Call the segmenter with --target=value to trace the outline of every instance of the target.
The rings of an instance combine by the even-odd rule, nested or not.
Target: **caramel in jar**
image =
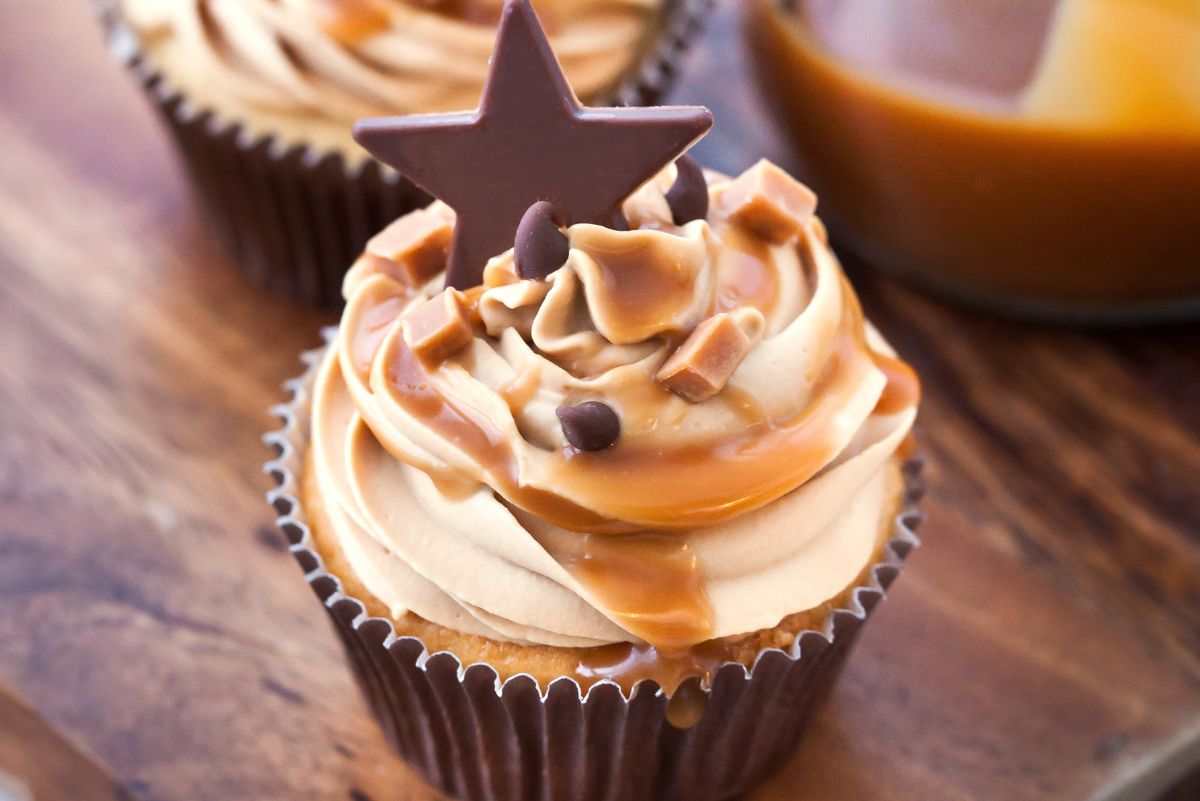
[[[807,178],[821,197],[821,213],[848,245],[872,262],[942,291],[1002,310],[1111,319],[1200,312],[1200,0],[793,0],[753,0],[749,31],[759,70],[798,149]]]

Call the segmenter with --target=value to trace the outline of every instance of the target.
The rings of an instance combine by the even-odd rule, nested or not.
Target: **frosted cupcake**
[[[579,223],[561,231],[568,256],[543,278],[523,277],[519,251],[497,254],[474,289],[444,291],[442,271],[423,276],[408,264],[444,261],[454,213],[440,204],[402,218],[379,236],[346,276],[347,309],[312,383],[311,442],[302,493],[319,550],[373,613],[394,620],[398,633],[420,635],[431,650],[449,650],[466,663],[487,661],[504,677],[525,672],[546,683],[565,674],[585,685],[604,675],[633,687],[651,647],[673,654],[660,667],[690,675],[732,659],[751,667],[762,647],[788,645],[799,631],[822,626],[828,601],[844,604],[882,554],[902,502],[901,456],[916,411],[917,381],[864,320],[851,290],[826,246],[809,205],[754,211],[753,186],[784,181],[802,204],[812,195],[764,162],[734,180],[712,179],[708,216],[676,226],[665,197],[677,171],[673,166],[624,202],[629,231]]]
[[[232,254],[261,284],[326,305],[336,305],[344,266],[360,251],[369,234],[403,212],[424,204],[429,199],[401,176],[379,168],[351,138],[350,127],[357,118],[390,114],[430,113],[473,107],[479,99],[501,0],[100,0],[116,55],[133,66],[174,133],[202,199]],[[667,88],[679,53],[697,28],[710,0],[542,0],[538,3],[571,84],[584,99],[634,104],[649,102]]]
[[[273,500],[309,581],[332,615],[372,707],[399,748],[437,785],[466,798],[519,798],[539,786],[551,797],[724,798],[744,790],[789,752],[870,610],[912,546],[913,469],[906,469],[919,393],[917,378],[868,323],[824,236],[811,191],[764,161],[734,178],[705,173],[681,153],[711,122],[703,109],[592,110],[579,108],[556,80],[525,3],[510,2],[490,90],[476,114],[375,121],[358,126],[359,139],[382,158],[408,165],[433,145],[455,156],[417,170],[430,191],[450,199],[402,216],[374,237],[346,276],[343,318],[283,409]],[[541,140],[520,134],[526,124],[548,132]]]

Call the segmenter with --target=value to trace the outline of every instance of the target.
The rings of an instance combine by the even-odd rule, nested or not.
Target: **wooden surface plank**
[[[34,801],[38,799],[71,799],[75,801],[130,801],[130,797],[119,782],[76,744],[69,742],[32,710],[0,689],[0,798],[4,801]]]
[[[211,243],[164,136],[129,80],[107,61],[85,0],[0,4],[0,553],[0,747],[36,722],[50,753],[75,753],[97,790],[143,799],[420,799],[433,797],[388,750],[354,691],[332,633],[270,524],[259,440],[282,380],[297,372],[296,355],[331,318],[251,291]],[[863,637],[833,697],[794,760],[754,795],[760,799],[1151,799],[1200,758],[1200,326],[1096,334],[1023,326],[948,307],[849,263],[867,310],[926,380],[920,435],[930,459],[925,543]],[[706,164],[733,171],[763,154],[791,164],[752,87],[730,76],[744,73],[733,3],[723,4],[675,99],[712,105],[719,124],[700,149]],[[0,767],[32,785],[42,774],[17,758]],[[37,799],[82,798],[47,784]]]

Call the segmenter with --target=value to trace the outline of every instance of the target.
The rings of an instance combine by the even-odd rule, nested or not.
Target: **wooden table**
[[[269,407],[328,317],[255,292],[213,246],[167,143],[131,81],[107,60],[85,0],[0,4],[0,720],[0,797],[44,801],[126,798],[189,801],[244,799],[423,799],[433,797],[390,752],[358,699],[329,626],[273,529],[260,468]],[[834,695],[796,757],[755,799],[1143,799],[1183,779],[1175,798],[1197,798],[1200,733],[1200,327],[1089,334],[1012,324],[942,305],[863,269],[852,269],[870,315],[925,377],[922,440],[930,458],[927,539],[861,641]],[[762,153],[789,164],[751,89],[731,75],[743,71],[733,3],[725,2],[676,99],[710,103],[721,122],[701,150],[712,166],[737,170]]]

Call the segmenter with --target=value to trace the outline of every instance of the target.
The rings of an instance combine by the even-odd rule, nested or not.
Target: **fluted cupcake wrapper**
[[[111,55],[133,73],[172,134],[198,198],[225,250],[257,286],[325,308],[340,308],[342,277],[372,235],[402,214],[428,204],[428,196],[405,178],[371,160],[352,165],[338,152],[321,152],[304,145],[288,146],[272,135],[253,135],[238,122],[219,118],[212,110],[197,108],[148,62],[136,35],[120,16],[117,0],[94,0],[106,31]],[[713,0],[669,0],[670,10],[657,44],[610,97],[595,104],[648,105],[661,98],[674,82],[680,57],[700,29]]]
[[[560,677],[545,687],[526,674],[502,681],[493,666],[480,663],[464,665],[450,652],[430,653],[419,638],[397,635],[390,620],[370,617],[361,601],[346,594],[314,548],[299,498],[298,480],[308,442],[310,391],[323,349],[305,353],[306,374],[286,383],[292,400],[273,409],[283,427],[264,438],[277,454],[265,467],[277,486],[267,495],[306,579],[329,614],[368,703],[392,743],[433,785],[469,801],[593,801],[641,799],[700,801],[730,798],[747,790],[792,752],[816,705],[825,697],[863,622],[884,594],[918,540],[913,530],[921,518],[916,505],[923,491],[918,458],[904,464],[905,500],[881,559],[869,572],[869,581],[852,592],[850,606],[830,612],[821,630],[804,631],[789,649],[763,649],[750,670],[740,664],[725,664],[713,677],[699,722],[685,730],[668,723],[668,700],[653,681],[642,681],[629,693],[605,679],[584,692],[572,677]],[[329,342],[335,329],[325,330]]]

